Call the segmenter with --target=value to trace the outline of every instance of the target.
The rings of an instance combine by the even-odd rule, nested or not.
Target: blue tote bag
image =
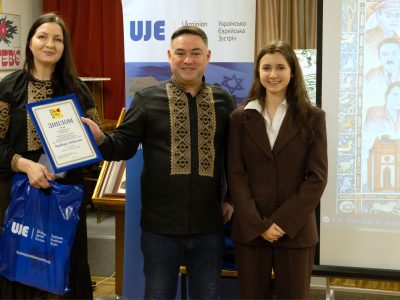
[[[47,291],[55,294],[62,295],[68,291],[69,271],[70,263],[69,258],[79,217],[79,210],[83,197],[83,185],[64,185],[57,182],[51,182],[51,189],[45,190],[33,188],[29,183],[28,177],[24,174],[16,174],[13,179],[10,203],[6,211],[0,241],[0,273],[11,281],[15,281]]]

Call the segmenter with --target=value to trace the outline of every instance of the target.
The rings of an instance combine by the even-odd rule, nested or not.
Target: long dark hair
[[[29,31],[26,44],[24,69],[31,75],[34,68],[34,58],[30,46],[31,40],[35,33],[38,27],[45,23],[55,23],[62,27],[64,48],[61,58],[57,62],[51,79],[53,91],[61,95],[67,93],[78,92],[78,88],[77,73],[74,61],[72,55],[70,35],[65,23],[61,17],[54,13],[48,13],[41,16],[34,22]]]
[[[312,122],[310,114],[312,107],[306,88],[301,68],[296,55],[291,46],[286,42],[279,40],[277,40],[265,46],[258,54],[254,68],[254,77],[250,91],[244,105],[253,100],[258,100],[264,110],[267,92],[265,88],[261,83],[259,70],[260,66],[260,62],[264,55],[278,53],[282,54],[291,69],[291,78],[286,91],[286,100],[288,104],[288,113],[298,124],[302,133],[305,138],[311,138],[314,134],[312,128]]]

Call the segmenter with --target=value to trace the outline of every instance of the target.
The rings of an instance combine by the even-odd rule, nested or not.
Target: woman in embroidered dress
[[[71,52],[71,46],[69,34],[64,22],[60,17],[53,13],[49,13],[38,18],[32,26],[28,34],[26,46],[26,59],[23,69],[13,72],[0,81],[0,216],[2,221],[10,199],[11,180],[13,175],[18,172],[26,173],[32,186],[45,189],[50,187],[49,180],[54,180],[55,176],[43,165],[37,162],[39,158],[44,152],[39,138],[26,109],[26,104],[72,93],[76,93],[86,116],[99,123],[98,115],[90,92],[86,86],[77,76]],[[92,293],[90,273],[87,258],[87,241],[85,204],[80,208],[80,220],[77,228],[75,240],[71,251],[70,284],[70,291],[62,298],[75,299],[92,299]],[[33,299],[56,298],[56,296],[48,293],[16,282],[12,282],[0,275],[0,299]],[[67,172],[66,178],[58,179],[61,183],[68,184],[83,183],[83,170],[79,168]]]

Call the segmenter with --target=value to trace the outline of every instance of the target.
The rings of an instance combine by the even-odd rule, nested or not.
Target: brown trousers
[[[239,271],[239,286],[241,299],[270,299],[275,295],[277,299],[308,299],[309,293],[310,281],[314,259],[315,247],[299,248],[285,248],[271,247],[260,245],[246,245],[235,243],[234,247],[236,263]],[[273,283],[271,279],[272,269],[274,274]]]

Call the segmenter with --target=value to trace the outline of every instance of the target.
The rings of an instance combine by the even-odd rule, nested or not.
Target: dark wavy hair
[[[37,28],[46,23],[56,23],[62,28],[64,48],[61,58],[57,62],[51,79],[52,83],[53,91],[62,94],[74,92],[78,91],[77,73],[74,61],[72,56],[71,43],[69,31],[61,17],[54,13],[48,13],[41,16],[34,22],[29,31],[26,43],[24,69],[31,75],[34,68],[34,59],[33,54],[30,48],[30,45],[32,38],[36,32]]]
[[[277,40],[265,46],[258,54],[254,67],[254,75],[249,94],[243,105],[245,105],[249,102],[257,99],[264,110],[267,95],[266,88],[262,85],[259,72],[261,59],[267,54],[281,53],[291,69],[291,78],[286,91],[286,100],[288,104],[288,112],[291,118],[295,120],[299,126],[302,133],[305,138],[311,138],[314,134],[312,128],[312,121],[310,117],[310,111],[312,107],[306,88],[301,68],[296,55],[291,46],[286,42],[279,40]]]
[[[200,37],[203,41],[205,45],[208,45],[208,38],[206,34],[201,28],[194,26],[183,26],[174,31],[171,37],[171,42],[176,38],[182,35],[187,34],[195,35]]]

